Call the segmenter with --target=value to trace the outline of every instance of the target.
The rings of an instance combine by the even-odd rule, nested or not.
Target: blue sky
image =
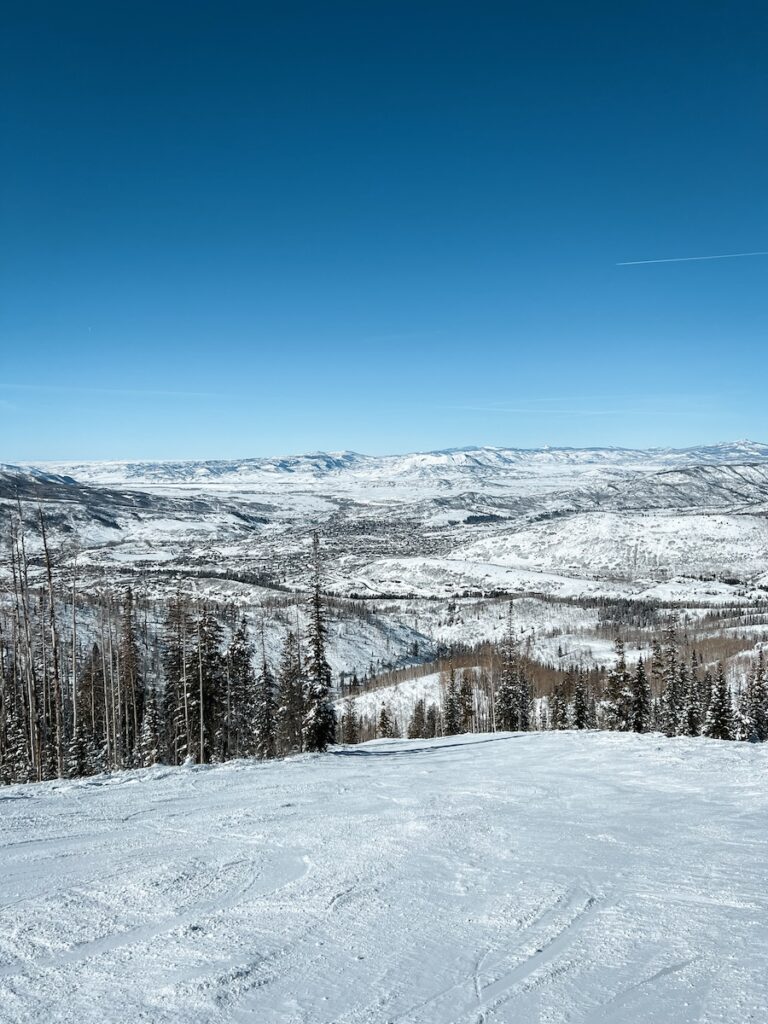
[[[58,458],[212,458],[347,448],[376,453],[466,445],[677,445],[748,436],[767,441],[768,256],[618,267],[621,261],[768,250],[768,7],[758,3],[563,3],[339,2],[37,3],[11,4],[0,47],[0,461]]]

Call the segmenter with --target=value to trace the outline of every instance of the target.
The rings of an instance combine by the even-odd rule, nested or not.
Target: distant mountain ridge
[[[490,446],[465,447],[397,455],[372,456],[351,451],[318,452],[287,456],[212,460],[41,462],[19,468],[73,478],[81,482],[99,485],[243,483],[266,484],[281,479],[311,482],[348,477],[363,482],[416,481],[443,476],[481,477],[487,474],[564,467],[610,467],[631,469],[733,464],[751,464],[768,462],[768,444],[746,440],[676,449],[672,448],[632,449],[612,446],[583,448],[545,447],[536,449]]]

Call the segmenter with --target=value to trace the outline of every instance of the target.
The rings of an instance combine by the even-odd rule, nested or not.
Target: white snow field
[[[568,1022],[627,1024],[766,1021],[768,1017],[768,746],[616,734],[547,733],[466,737],[432,741],[382,741],[282,762],[179,769],[159,768],[75,782],[0,789],[0,1019],[3,1023],[174,1022],[256,1024],[410,1024]]]

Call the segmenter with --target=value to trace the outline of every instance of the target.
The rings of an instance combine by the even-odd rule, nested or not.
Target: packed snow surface
[[[599,1024],[764,1021],[768,997],[768,748],[748,745],[625,735],[568,733],[482,736],[438,741],[384,741],[283,762],[186,769],[159,768],[72,783],[53,783],[0,790],[0,1019],[5,1024],[44,1022],[241,1022],[250,1024],[572,1022]]]

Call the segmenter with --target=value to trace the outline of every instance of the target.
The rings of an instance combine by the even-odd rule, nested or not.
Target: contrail
[[[755,252],[749,252],[725,254],[700,256],[642,260],[616,262],[616,266],[623,266],[681,262],[713,260],[735,258],[761,256],[768,256],[768,251],[759,251]]]

